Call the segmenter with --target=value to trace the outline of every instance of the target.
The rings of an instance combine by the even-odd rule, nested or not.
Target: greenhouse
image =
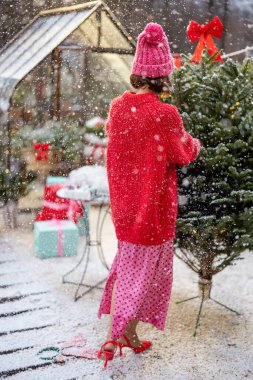
[[[131,59],[135,48],[135,42],[115,17],[106,4],[101,1],[92,2],[50,10],[42,11],[8,44],[0,51],[0,105],[2,124],[8,120],[10,124],[14,120],[19,123],[26,121],[41,122],[50,117],[60,118],[61,115],[69,114],[83,119],[93,115],[95,106],[100,111],[105,112],[104,105],[108,105],[111,98],[120,92],[127,84]],[[6,113],[10,110],[9,117]],[[93,104],[95,98],[96,104]]]

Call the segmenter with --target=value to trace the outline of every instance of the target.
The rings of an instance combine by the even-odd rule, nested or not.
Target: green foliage
[[[84,146],[82,142],[83,136],[85,132],[85,128],[81,127],[76,123],[67,124],[62,122],[52,121],[48,121],[46,124],[38,128],[30,126],[26,126],[21,129],[13,134],[11,141],[12,149],[14,153],[20,152],[21,149],[25,147],[32,147],[34,142],[46,143],[50,143],[51,149],[55,149],[61,152],[62,156],[62,160],[67,161],[71,163],[79,159],[82,154]]]
[[[0,201],[2,206],[6,204],[10,200],[18,201],[22,197],[28,194],[30,190],[30,184],[35,180],[37,176],[35,172],[31,171],[27,172],[26,169],[26,164],[15,159],[15,163],[13,162],[10,170],[1,167],[0,174]]]
[[[13,133],[11,140],[12,149],[14,153],[20,153],[21,149],[25,147],[32,147],[33,143],[37,142],[44,143],[49,142],[52,150],[55,149],[61,152],[62,160],[72,163],[77,161],[79,162],[83,155],[84,147],[84,133],[91,133],[101,138],[105,136],[104,127],[102,124],[92,128],[78,125],[78,123],[69,123],[61,121],[48,121],[46,124],[38,128],[28,125]]]
[[[50,140],[50,144],[52,149],[58,149],[62,154],[62,160],[69,162],[73,162],[80,159],[83,153],[84,146],[83,141],[84,129],[80,127],[76,124],[67,125],[63,125],[60,123],[55,123],[53,127],[53,135]]]
[[[213,275],[219,272],[239,259],[242,252],[246,249],[253,249],[253,181],[253,135],[252,131],[253,109],[253,60],[248,58],[241,64],[228,58],[223,65],[214,61],[205,54],[201,64],[190,64],[188,57],[183,68],[174,72],[174,95],[169,101],[178,106],[182,116],[186,130],[194,136],[200,139],[203,145],[200,155],[196,162],[179,170],[179,193],[184,201],[179,207],[179,213],[176,244],[180,248],[178,256],[203,278],[211,279]]]
[[[104,125],[102,124],[99,125],[95,127],[92,127],[86,128],[86,133],[90,133],[94,134],[99,137],[102,138],[106,137]]]

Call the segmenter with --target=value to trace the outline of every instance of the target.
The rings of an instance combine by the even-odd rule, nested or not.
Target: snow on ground
[[[122,359],[118,358],[108,365],[108,369],[104,371],[102,362],[97,360],[67,358],[65,364],[57,364],[44,361],[37,356],[37,352],[45,346],[56,345],[70,338],[77,333],[82,333],[87,339],[87,345],[92,348],[97,348],[105,340],[108,316],[104,316],[100,321],[96,317],[102,290],[94,290],[76,302],[72,301],[75,289],[73,285],[62,284],[62,276],[79,260],[85,240],[81,240],[78,257],[43,260],[36,258],[33,249],[33,237],[32,226],[28,215],[19,215],[22,227],[15,231],[2,231],[0,237],[0,378],[18,380],[49,380],[53,379],[68,380],[72,379],[103,380],[109,379],[144,380],[234,380],[253,379],[253,349],[252,342],[253,320],[253,276],[252,272],[253,254],[245,253],[245,259],[216,276],[212,292],[212,297],[243,313],[239,316],[210,301],[205,303],[200,328],[196,337],[192,336],[198,309],[199,299],[176,305],[177,301],[196,295],[197,291],[197,277],[179,260],[175,258],[173,292],[169,309],[167,325],[165,332],[161,332],[147,324],[141,324],[139,329],[140,336],[153,340],[153,347],[150,351],[138,356],[128,351]],[[103,245],[107,260],[110,264],[116,251],[116,238],[109,215],[104,226]],[[99,264],[95,248],[93,248],[87,281],[97,281],[107,275],[106,270]],[[93,234],[98,209],[92,206],[90,214]],[[73,276],[78,280],[80,272]]]

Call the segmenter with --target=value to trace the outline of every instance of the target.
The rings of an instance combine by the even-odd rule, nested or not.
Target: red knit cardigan
[[[177,173],[176,165],[182,166],[188,164],[197,158],[200,148],[200,142],[185,131],[178,111],[175,106],[162,103],[155,93],[137,94],[127,90],[121,96],[114,99],[111,104],[108,119],[105,128],[108,139],[108,145],[106,162],[112,217],[116,233],[117,239],[137,244],[148,245],[154,245],[161,244],[170,239],[175,237],[175,228],[178,208]]]

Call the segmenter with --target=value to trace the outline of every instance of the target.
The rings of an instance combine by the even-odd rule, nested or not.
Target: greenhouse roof
[[[129,54],[134,54],[135,47],[135,43],[133,39],[126,31],[115,17],[107,5],[101,1],[94,1],[87,3],[42,11],[0,51],[0,110],[7,111],[9,106],[9,102],[16,85],[35,67],[70,35],[74,41],[81,38],[87,48],[95,52],[106,53]]]

